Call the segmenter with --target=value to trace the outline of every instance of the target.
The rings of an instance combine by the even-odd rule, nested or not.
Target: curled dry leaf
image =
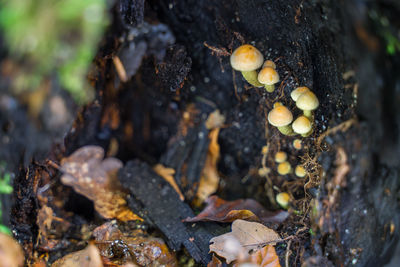
[[[211,130],[209,134],[210,143],[208,149],[207,155],[203,169],[201,175],[198,189],[196,195],[196,204],[199,205],[203,203],[210,195],[216,192],[220,180],[217,169],[217,164],[219,159],[220,153],[220,148],[218,142],[218,137],[220,128],[216,128]]]
[[[24,254],[21,247],[16,240],[15,240],[11,237],[5,234],[1,233],[0,234],[0,266],[13,266],[17,267],[25,265],[24,264]]]
[[[259,223],[255,222],[249,222],[242,220],[235,220],[232,225],[232,232],[227,233],[213,238],[210,241],[210,252],[214,252],[218,255],[225,258],[228,264],[235,260],[244,252],[248,255],[250,251],[254,251],[258,250],[264,246],[268,244],[273,245],[277,242],[281,240],[278,234],[273,230]],[[241,245],[241,249],[238,249],[235,245],[234,239]]]
[[[173,168],[169,168],[165,167],[161,164],[156,164],[153,168],[154,171],[160,176],[164,178],[173,188],[177,193],[182,201],[184,201],[184,196],[181,191],[174,178],[175,171]]]
[[[61,180],[63,184],[73,187],[75,191],[85,196],[94,202],[94,206],[97,212],[105,218],[116,218],[123,221],[136,220],[143,220],[131,211],[127,206],[125,199],[126,194],[121,191],[117,177],[117,172],[123,165],[121,161],[115,158],[108,158],[104,159],[104,149],[98,146],[84,146],[76,151],[70,156],[61,160],[61,170],[63,173]]]
[[[83,250],[71,253],[54,262],[51,266],[54,267],[103,267],[102,260],[99,251],[95,245],[91,244],[84,249]]]
[[[248,221],[282,223],[289,215],[289,213],[285,211],[277,211],[275,212],[266,210],[263,206],[256,201],[252,199],[241,199],[233,201],[226,201],[222,199],[217,196],[210,196],[206,201],[207,205],[205,209],[199,214],[195,217],[191,218],[186,218],[184,222],[210,221],[225,222],[231,222],[238,219],[242,219]]]
[[[162,239],[151,237],[146,234],[140,229],[136,229],[132,231],[126,230],[130,233],[123,233],[114,222],[108,222],[98,227],[93,231],[93,235],[95,238],[97,246],[100,250],[100,254],[112,262],[118,262],[119,266],[123,266],[119,264],[128,264],[135,260],[135,264],[142,266],[161,266],[172,267],[177,266],[176,260],[174,254],[169,252],[168,248]]]
[[[255,264],[256,264],[261,267],[281,267],[279,260],[279,258],[276,253],[275,249],[272,245],[268,245],[263,248],[250,255],[249,262]]]

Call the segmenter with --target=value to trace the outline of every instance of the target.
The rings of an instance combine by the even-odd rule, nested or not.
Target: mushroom
[[[278,129],[282,134],[292,136],[290,135],[294,135],[293,129],[291,128],[290,124],[293,120],[293,116],[290,110],[286,107],[282,105],[275,105],[275,106],[268,114],[268,122],[272,125],[278,128]]]
[[[275,88],[275,84],[279,82],[279,75],[275,69],[271,67],[264,67],[258,74],[258,81],[262,84],[264,84],[264,86],[267,92],[273,92]]]
[[[309,118],[305,116],[301,115],[303,116],[299,116],[292,124],[292,128],[294,132],[300,134],[304,137],[306,137],[311,134],[312,130],[312,123],[311,123]]]
[[[296,102],[301,94],[305,93],[306,92],[310,91],[311,90],[307,87],[297,87],[296,89],[291,92],[291,98]]]
[[[304,167],[300,165],[298,165],[297,167],[296,165],[295,171],[295,175],[301,178],[305,177],[307,173]]]
[[[241,72],[246,81],[256,87],[262,87],[264,84],[259,83],[257,79],[257,74],[256,70],[262,66],[263,62],[263,56],[259,50],[253,46],[248,44],[245,44],[235,49],[230,58],[230,62],[233,69]]]
[[[287,155],[286,153],[282,151],[278,151],[275,155],[275,162],[280,163],[285,162],[287,159]]]
[[[308,91],[303,93],[297,98],[296,105],[299,109],[303,110],[304,116],[309,117],[307,118],[312,118],[312,114],[311,112],[316,109],[319,105],[319,103],[318,99],[314,93],[310,91]]]
[[[263,65],[262,67],[264,68],[266,67],[270,67],[274,69],[276,69],[276,64],[271,60],[266,60]]]
[[[283,162],[278,165],[277,172],[281,175],[286,175],[290,173],[292,169],[291,170],[291,166],[289,162],[285,161],[286,162]]]
[[[299,139],[295,139],[293,142],[293,147],[297,150],[303,149],[302,148],[302,141]]]
[[[276,202],[282,207],[286,209],[289,207],[290,199],[290,198],[289,194],[285,192],[282,192],[276,195]]]

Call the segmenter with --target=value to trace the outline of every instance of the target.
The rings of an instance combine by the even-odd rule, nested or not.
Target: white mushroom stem
[[[264,85],[259,82],[258,79],[258,73],[254,70],[252,71],[241,71],[242,74],[245,80],[252,85],[256,87],[263,87]]]

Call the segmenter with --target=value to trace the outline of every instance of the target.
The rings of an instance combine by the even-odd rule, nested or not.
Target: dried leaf
[[[160,176],[164,178],[173,188],[178,194],[181,200],[184,201],[184,196],[181,191],[174,178],[175,171],[173,168],[169,168],[165,167],[161,164],[156,164],[153,168],[154,171]]]
[[[112,262],[117,262],[121,264],[128,264],[134,258],[136,258],[136,263],[142,266],[163,266],[170,267],[177,266],[176,260],[174,254],[169,251],[168,248],[162,239],[151,237],[145,234],[142,230],[138,229],[124,233],[120,231],[117,225],[113,222],[108,222],[98,227],[93,231],[93,235],[95,238],[97,246],[100,250],[100,254]]]
[[[50,266],[54,267],[103,267],[102,260],[99,251],[95,245],[90,244],[83,250],[71,253],[56,261]]]
[[[214,255],[213,254],[212,259],[207,265],[207,267],[221,267],[223,266],[221,260],[220,260]]]
[[[255,251],[259,249],[263,246],[267,244],[274,245],[277,241],[281,241],[279,235],[273,230],[259,223],[253,222],[249,222],[242,220],[235,220],[232,225],[232,232],[227,233],[213,238],[210,241],[210,252],[214,252],[220,256],[225,258],[228,264],[233,261],[237,259],[241,252],[234,244],[235,240],[239,243],[241,247],[248,255],[250,251]]]
[[[196,195],[196,204],[202,204],[211,194],[215,193],[218,188],[218,185],[220,180],[217,169],[217,165],[220,154],[220,149],[217,139],[218,141],[219,128],[214,128],[216,129],[211,130],[209,134],[210,143],[208,149],[207,158],[206,156],[205,164],[202,171],[199,183],[199,186]]]
[[[103,160],[104,156],[104,152],[103,148],[96,146],[84,146],[76,151],[70,156],[61,160],[61,170],[63,173],[61,180],[65,185],[72,186],[75,191],[85,196],[94,202],[94,206],[97,212],[105,218],[109,219],[116,218],[123,221],[136,220],[143,220],[131,211],[127,206],[125,199],[125,194],[120,189],[119,183],[116,176],[118,171],[123,165],[121,161],[115,158],[107,158]]]
[[[276,253],[275,249],[272,245],[268,245],[263,248],[250,255],[250,263],[258,264],[261,267],[281,267],[279,260],[279,258]]]
[[[23,266],[24,262],[24,254],[20,245],[11,237],[5,234],[1,233],[0,234],[0,265],[3,266]]]
[[[288,217],[289,213],[285,211],[278,211],[274,212],[266,210],[263,206],[256,201],[252,199],[241,199],[233,201],[226,201],[222,199],[217,196],[210,196],[206,201],[207,205],[205,209],[199,214],[193,218],[187,218],[183,221],[187,222],[208,221],[227,222],[231,222],[235,220],[240,219],[251,221],[281,223]]]

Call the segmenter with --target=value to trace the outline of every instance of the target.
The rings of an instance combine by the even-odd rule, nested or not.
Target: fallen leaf
[[[156,164],[153,168],[154,171],[160,176],[164,178],[172,187],[177,193],[182,201],[184,201],[184,196],[181,191],[174,178],[175,171],[173,168],[169,168],[165,167],[161,164]]]
[[[21,247],[18,243],[18,242],[8,235],[1,233],[0,234],[0,265],[3,266],[13,266],[17,267],[25,265],[24,264],[24,254]]]
[[[98,146],[85,146],[75,151],[76,152],[61,161],[61,170],[63,173],[61,180],[63,184],[73,187],[76,192],[85,196],[94,202],[94,206],[97,212],[106,219],[116,218],[122,221],[137,220],[143,220],[128,208],[125,200],[126,194],[121,191],[117,176],[117,172],[123,165],[120,160],[111,157],[104,159],[104,149]]]
[[[207,265],[207,267],[221,267],[223,266],[221,260],[220,260],[214,255],[213,254],[212,259]]]
[[[281,267],[279,260],[279,258],[276,253],[275,249],[272,245],[268,245],[263,248],[250,255],[249,259],[250,263],[258,264],[261,267]]]
[[[195,217],[191,218],[187,218],[182,221],[187,222],[208,221],[227,222],[231,222],[238,219],[242,219],[248,221],[281,223],[289,216],[288,212],[280,210],[275,212],[266,210],[263,206],[256,201],[252,199],[241,199],[233,201],[226,201],[222,199],[217,196],[211,196],[205,201],[207,205],[203,211]]]
[[[141,266],[161,266],[172,267],[177,266],[176,258],[173,253],[171,253],[162,239],[149,236],[139,229],[136,229],[132,231],[126,229],[127,233],[122,233],[115,222],[111,221],[104,224],[94,229],[93,234],[95,238],[97,247],[100,249],[100,254],[111,262],[118,262],[118,267],[122,264],[129,264],[134,259]]]
[[[59,259],[50,266],[55,267],[103,267],[102,260],[99,251],[95,245],[91,244],[84,249],[76,252],[75,252],[68,254],[60,259]]]
[[[232,225],[232,232],[227,233],[213,238],[210,241],[210,252],[214,252],[218,255],[225,258],[228,264],[235,260],[239,257],[242,252],[238,247],[234,245],[236,240],[240,245],[242,250],[248,254],[252,251],[257,251],[265,245],[275,245],[276,242],[281,240],[280,239],[279,235],[273,230],[259,223],[253,222],[249,222],[242,220],[235,220]]]
[[[211,194],[215,193],[218,188],[219,183],[220,179],[218,174],[217,165],[219,159],[220,153],[220,148],[218,142],[218,137],[220,128],[216,128],[211,130],[209,134],[210,143],[208,149],[207,155],[203,169],[201,175],[198,188],[196,195],[196,204],[199,205],[203,203]]]

